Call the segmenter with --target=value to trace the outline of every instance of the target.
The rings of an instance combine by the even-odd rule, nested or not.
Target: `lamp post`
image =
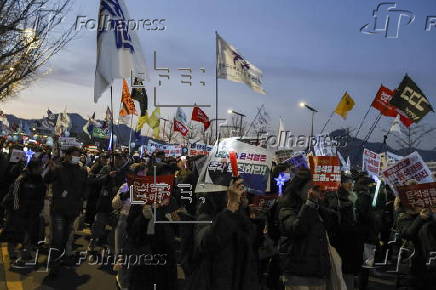
[[[307,151],[310,151],[312,142],[312,138],[314,133],[314,116],[318,111],[309,105],[303,102],[301,102],[300,105],[300,107],[304,108],[304,107],[308,109],[308,110],[312,112],[311,125],[311,130],[310,139],[308,145]]]
[[[228,109],[228,113],[230,114],[234,114],[240,116],[240,126],[239,131],[241,132],[239,132],[241,139],[243,134],[242,130],[242,126],[243,118],[246,117],[245,115],[236,111],[230,109],[229,111]]]

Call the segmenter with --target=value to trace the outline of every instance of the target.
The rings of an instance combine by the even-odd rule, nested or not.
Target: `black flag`
[[[148,106],[148,99],[145,88],[143,87],[143,83],[141,79],[136,77],[135,76],[134,85],[137,86],[141,86],[141,88],[134,88],[132,89],[131,98],[139,102],[141,112],[141,116],[145,116],[147,112]]]
[[[416,123],[420,121],[429,111],[434,111],[430,103],[427,98],[421,90],[411,78],[406,74],[406,75],[396,91],[390,102],[391,105],[395,106],[406,114],[412,121]]]

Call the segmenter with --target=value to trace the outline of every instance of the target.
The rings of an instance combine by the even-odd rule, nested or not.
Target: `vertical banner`
[[[381,160],[380,159],[380,155],[376,153],[365,148],[363,153],[362,170],[362,171],[366,171],[369,175],[374,176],[379,176],[379,172]]]
[[[341,183],[341,170],[340,161],[337,156],[309,156],[309,161],[310,167],[313,177],[313,184],[321,186],[322,190],[327,191],[336,191],[339,187]]]
[[[418,184],[429,183],[433,182],[432,174],[425,162],[422,159],[418,152],[415,151],[390,167],[383,171],[382,174],[385,180],[393,189],[396,194],[398,194],[398,189],[397,191],[396,186],[400,186],[405,185],[405,181],[415,180]]]

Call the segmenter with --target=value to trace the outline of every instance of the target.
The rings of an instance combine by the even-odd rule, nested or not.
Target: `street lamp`
[[[309,105],[303,102],[300,102],[300,107],[306,108],[312,112],[311,125],[311,130],[310,139],[308,143],[308,146],[307,151],[309,151],[311,147],[313,134],[314,132],[314,116],[318,111]]]
[[[236,111],[229,109],[228,112],[230,114],[234,114],[240,116],[240,136],[242,139],[242,122],[244,117],[246,117],[245,115]]]

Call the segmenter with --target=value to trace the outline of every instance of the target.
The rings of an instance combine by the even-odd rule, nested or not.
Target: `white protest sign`
[[[380,160],[380,155],[376,153],[365,148],[363,153],[362,170],[373,176],[379,176]]]
[[[422,159],[418,152],[416,151],[402,159],[398,162],[389,167],[381,173],[385,180],[393,189],[396,194],[398,193],[395,187],[397,186],[406,185],[405,183],[410,180],[415,180],[419,184],[428,183],[433,182],[432,174],[425,162]]]

